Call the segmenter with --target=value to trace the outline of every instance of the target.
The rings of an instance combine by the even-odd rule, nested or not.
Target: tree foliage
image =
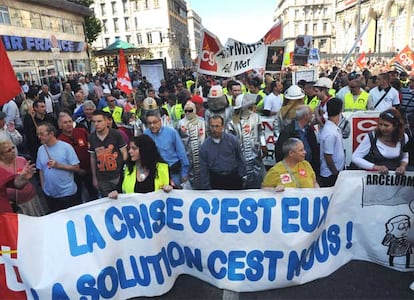
[[[93,15],[92,15],[88,17],[85,17],[85,30],[86,38],[88,43],[91,44],[95,41],[102,31],[102,25],[100,20]],[[79,0],[79,4],[89,7],[94,3],[94,0]]]

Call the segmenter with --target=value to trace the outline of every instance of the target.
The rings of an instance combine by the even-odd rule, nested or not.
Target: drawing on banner
[[[410,216],[402,214],[395,216],[388,220],[385,226],[386,230],[386,234],[381,244],[388,247],[387,255],[389,256],[389,266],[392,267],[394,266],[394,257],[405,257],[405,268],[410,268],[410,256],[413,252],[411,243],[407,239],[407,234],[410,227]]]
[[[266,67],[265,70],[267,71],[274,72],[281,71],[282,66],[284,57],[284,46],[268,46],[267,51]]]
[[[378,205],[382,205],[393,206],[403,204],[408,204],[413,198],[412,188],[414,187],[414,172],[408,172],[404,175],[396,175],[394,171],[388,174],[368,173],[363,180],[363,187],[362,204],[363,206]]]

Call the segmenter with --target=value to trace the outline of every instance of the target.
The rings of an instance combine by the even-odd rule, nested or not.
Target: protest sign
[[[229,77],[238,75],[253,69],[263,68],[265,65],[267,54],[267,45],[271,45],[275,43],[275,41],[280,40],[282,32],[280,23],[276,23],[265,35],[262,39],[255,43],[246,44],[230,38],[223,47],[217,37],[210,32],[203,30],[202,35],[202,48],[199,57],[200,63],[198,67],[198,72],[205,74],[225,77]]]
[[[0,214],[1,231],[0,240],[0,294],[32,299],[107,299],[111,298],[124,299],[140,296],[155,296],[169,292],[179,274],[190,274],[219,288],[241,292],[256,291],[297,285],[327,276],[351,260],[366,260],[401,271],[412,271],[414,264],[409,261],[411,246],[400,256],[391,251],[396,243],[407,243],[404,236],[412,220],[409,199],[383,204],[381,200],[363,206],[364,190],[374,194],[376,186],[398,191],[412,190],[414,183],[414,173],[407,173],[404,177],[390,174],[383,178],[376,173],[360,171],[343,171],[334,187],[313,189],[288,189],[280,194],[270,190],[220,191],[174,191],[168,194],[161,191],[145,194],[120,195],[119,200],[101,199],[39,218],[10,214]]]

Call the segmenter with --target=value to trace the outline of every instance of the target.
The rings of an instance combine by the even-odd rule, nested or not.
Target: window
[[[126,16],[124,19],[125,29],[125,31],[130,31],[129,20],[128,16],[127,18]]]
[[[136,35],[137,39],[137,45],[142,45],[142,37],[141,33],[137,33]]]
[[[308,32],[308,24],[304,24],[304,29],[306,35]]]
[[[113,20],[114,30],[115,32],[119,32],[119,29],[118,18],[114,18]]]
[[[31,22],[32,28],[37,29],[42,29],[41,18],[40,14],[32,12],[31,13]],[[61,27],[59,31],[63,30],[62,29],[62,27]]]
[[[132,3],[132,7],[134,11],[137,11],[138,9],[138,0],[134,0]]]
[[[122,3],[123,7],[123,11],[125,15],[128,11],[128,5],[127,0],[123,0]]]
[[[112,14],[115,15],[117,13],[116,2],[111,2]]]
[[[9,8],[11,19],[11,24],[17,27],[22,27],[22,20],[20,10]]]
[[[74,32],[72,21],[67,19],[63,19],[63,30],[64,32],[73,34]]]
[[[148,0],[144,0],[144,9],[148,9],[149,7],[149,5]]]
[[[102,20],[102,24],[103,30],[104,33],[108,33],[107,20]]]
[[[23,27],[28,28],[32,28],[30,14],[30,12],[28,11],[21,10],[22,25]]]
[[[319,43],[319,48],[325,48],[327,43],[327,40],[325,39],[321,39]]]
[[[51,20],[49,16],[41,15],[41,19],[42,27],[43,30],[51,31]]]
[[[109,45],[109,38],[105,38],[105,47],[108,47]]]
[[[138,29],[138,17],[135,17],[134,20],[135,25],[135,29]]]
[[[131,36],[129,35],[126,36],[126,41],[129,43],[131,43]]]
[[[152,36],[151,32],[148,32],[147,35],[147,40],[148,44],[152,44],[153,43],[152,40]]]
[[[163,41],[163,37],[162,32],[159,32],[160,43],[164,42]]]
[[[57,32],[61,32],[63,27],[62,24],[62,19],[60,18],[54,17],[50,17],[51,24],[52,30],[52,31]]]
[[[0,24],[11,24],[8,8],[4,6],[0,6]]]
[[[101,11],[101,15],[104,16],[106,15],[105,3],[101,3],[100,6]]]
[[[163,56],[163,52],[161,51],[159,51],[159,57],[162,58]]]
[[[78,35],[84,35],[84,31],[83,24],[81,23],[73,23],[74,31],[75,34]]]
[[[329,23],[325,22],[323,24],[323,33],[326,33],[327,32],[328,24]]]
[[[299,16],[299,11],[297,8],[294,13],[295,17],[295,21]]]
[[[159,2],[159,0],[154,0],[154,8],[159,8],[160,7]]]
[[[317,31],[317,25],[315,22],[313,25],[313,33],[314,35]]]
[[[328,13],[328,10],[325,6],[323,9],[323,16],[326,17]]]

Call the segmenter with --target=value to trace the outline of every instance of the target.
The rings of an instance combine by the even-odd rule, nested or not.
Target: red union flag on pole
[[[363,51],[358,58],[356,62],[357,65],[360,69],[364,69],[365,68],[367,64],[366,57],[366,53]]]
[[[125,58],[123,49],[120,49],[119,66],[118,72],[117,75],[117,87],[121,90],[127,94],[130,94],[132,91],[132,87]]]
[[[0,83],[0,105],[7,103],[11,99],[18,95],[22,90],[18,81],[17,80],[16,76],[5,49],[3,43],[0,38],[0,68],[1,72]]]
[[[214,56],[223,48],[218,38],[214,35],[207,31],[203,31],[202,46],[200,56],[199,71],[217,72],[217,64]]]
[[[399,52],[395,58],[395,61],[399,62],[403,67],[407,68],[407,66],[410,66],[412,70],[414,67],[414,54],[413,52],[408,45],[406,47]]]

